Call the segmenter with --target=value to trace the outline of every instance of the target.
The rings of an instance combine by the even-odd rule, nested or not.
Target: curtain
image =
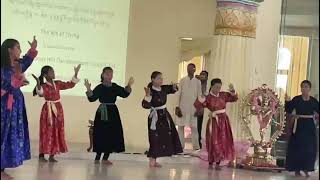
[[[284,36],[283,39],[283,47],[288,49],[291,53],[291,63],[288,75],[288,79],[287,92],[291,97],[301,94],[300,87],[300,83],[307,78],[308,61],[309,43],[309,38],[307,37],[291,36]]]

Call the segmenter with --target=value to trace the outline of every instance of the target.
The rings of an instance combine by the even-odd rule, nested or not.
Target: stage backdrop
[[[28,79],[31,80],[31,85],[25,86],[22,90],[25,92],[32,92],[35,82],[32,78],[31,73],[39,75],[42,66],[46,65],[50,65],[54,67],[57,79],[66,80],[71,80],[73,73],[73,67],[78,64],[82,64],[82,68],[80,74],[82,78],[88,78],[94,86],[100,82],[99,75],[103,66],[110,66],[114,68],[114,81],[123,85],[125,77],[128,27],[130,0],[91,0],[89,1],[69,0],[1,0],[1,42],[8,38],[14,38],[20,41],[23,52],[25,52],[29,46],[27,42],[32,40],[33,35],[37,36],[39,47],[39,54],[34,64],[30,67],[26,73]],[[84,96],[85,87],[81,85],[67,91],[63,91],[62,94],[78,96]]]

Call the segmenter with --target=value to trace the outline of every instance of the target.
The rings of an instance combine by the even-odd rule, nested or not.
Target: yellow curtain
[[[288,78],[287,93],[292,97],[300,94],[300,83],[307,78],[308,60],[309,42],[309,38],[307,37],[291,36],[284,36],[283,39],[283,47],[289,49],[291,53],[291,63],[290,68],[288,74]]]

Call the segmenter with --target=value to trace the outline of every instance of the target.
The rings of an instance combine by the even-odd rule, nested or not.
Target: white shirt
[[[177,118],[177,122],[176,122],[178,126],[184,126],[188,125],[194,126],[194,124],[196,128],[197,121],[197,117],[195,115],[196,110],[194,106],[194,103],[199,96],[201,96],[202,92],[201,83],[197,78],[193,77],[191,80],[189,76],[185,76],[187,77],[182,78],[179,85],[180,86],[179,91],[179,101],[178,105],[180,108],[182,112],[182,118]]]

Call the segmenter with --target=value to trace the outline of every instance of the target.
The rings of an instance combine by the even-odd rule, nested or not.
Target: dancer
[[[123,134],[123,130],[119,113],[118,109],[115,103],[118,96],[124,98],[128,97],[131,92],[131,87],[135,80],[131,77],[126,87],[124,88],[112,82],[113,74],[113,69],[110,67],[104,67],[101,76],[101,83],[95,87],[93,91],[91,89],[91,85],[87,79],[85,81],[85,86],[87,89],[86,93],[89,101],[93,102],[99,99],[100,103],[101,103],[98,109],[97,109],[94,121],[93,134],[93,152],[97,152],[96,156],[95,161],[98,162],[100,161],[102,153],[104,153],[103,160],[102,162],[108,165],[112,165],[112,162],[108,160],[110,153],[115,152],[124,152],[125,148]]]
[[[145,91],[146,95],[142,102],[142,107],[146,109],[151,109],[151,112],[148,118],[148,126],[149,146],[149,150],[146,157],[149,157],[149,167],[161,167],[161,165],[155,160],[160,157],[175,155],[183,152],[177,131],[174,123],[171,116],[167,110],[166,106],[167,98],[167,94],[174,94],[178,89],[177,84],[169,85],[163,85],[162,72],[154,71],[151,76],[151,81],[147,87],[145,87]]]
[[[25,56],[21,60],[20,57],[21,51],[19,42],[14,39],[6,39],[1,46],[1,175],[6,175],[4,172],[5,168],[14,168],[23,164],[23,161],[31,159],[28,122],[24,98],[23,94],[20,89],[21,86],[25,85],[25,79],[23,74],[32,63],[37,54],[37,41],[34,36],[32,43],[29,43],[31,47]]]
[[[208,153],[209,168],[212,168],[213,163],[216,162],[216,169],[220,171],[220,162],[224,160],[234,160],[234,145],[231,127],[230,124],[229,119],[226,113],[226,104],[229,102],[235,102],[238,98],[236,93],[232,84],[229,85],[229,92],[220,92],[222,84],[222,81],[219,79],[213,79],[211,82],[210,94],[206,97],[202,96],[198,98],[194,104],[198,111],[202,108],[207,108],[211,111],[209,115],[209,119],[207,124],[206,135],[206,145]]]
[[[295,176],[301,176],[300,171],[303,171],[308,178],[309,176],[309,172],[314,171],[315,164],[317,152],[317,138],[316,129],[314,121],[315,117],[318,117],[319,111],[319,101],[310,95],[311,87],[312,85],[310,81],[304,80],[301,84],[301,89],[302,95],[296,96],[291,100],[286,94],[285,103],[285,108],[287,113],[292,113],[294,109],[296,113],[294,116],[293,122],[292,133],[289,139],[287,151],[286,164],[286,169],[289,171],[295,171]]]
[[[197,125],[199,138],[199,144],[201,150],[202,148],[202,141],[201,143],[202,137],[202,126],[203,122],[204,108],[200,108],[197,115]],[[208,94],[207,89],[208,76],[208,72],[206,71],[202,71],[198,77],[198,78],[201,82],[201,85],[202,95],[205,96]]]
[[[78,73],[80,69],[81,65],[74,68],[74,75],[71,81],[67,82],[63,82],[55,79],[55,74],[54,69],[50,66],[46,66],[42,67],[41,72],[39,78],[32,74],[35,79],[37,84],[33,92],[34,96],[44,97],[45,101],[46,101],[42,108],[40,119],[40,129],[39,156],[39,160],[43,162],[47,162],[47,159],[45,159],[45,154],[49,154],[49,162],[57,162],[57,160],[53,157],[57,154],[62,153],[67,153],[67,146],[65,141],[64,124],[64,114],[61,102],[60,101],[60,90],[64,90],[73,88],[79,81],[78,77]],[[45,78],[46,82],[43,82]]]
[[[179,101],[178,106],[176,109],[176,114],[178,118],[176,120],[176,124],[178,125],[178,129],[179,137],[183,148],[184,150],[185,144],[184,130],[185,126],[190,126],[191,128],[192,140],[193,150],[195,151],[200,149],[199,144],[199,136],[197,126],[197,115],[196,110],[193,105],[193,104],[197,98],[197,97],[201,96],[202,93],[201,88],[201,82],[195,76],[194,78],[194,74],[196,70],[196,66],[195,65],[191,63],[192,64],[188,64],[187,69],[188,75],[182,79],[181,78],[180,84]]]

